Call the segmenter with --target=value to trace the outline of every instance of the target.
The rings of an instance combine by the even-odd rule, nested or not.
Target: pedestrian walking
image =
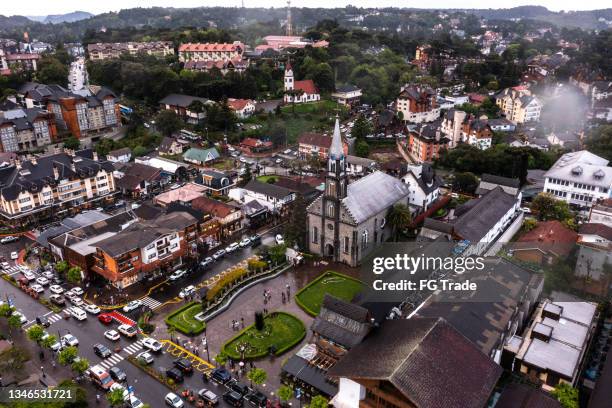
[[[286,302],[286,300],[284,292],[281,292],[282,303],[285,304]]]
[[[291,289],[289,284],[288,283],[286,284],[287,296],[290,297]]]
[[[41,371],[43,379],[44,378],[46,377],[46,372],[45,374],[44,368],[45,367],[41,366]]]
[[[244,319],[245,318],[241,317],[241,327],[243,330],[245,326],[244,323]]]
[[[99,404],[100,402],[100,395],[98,394],[96,394],[96,404]]]

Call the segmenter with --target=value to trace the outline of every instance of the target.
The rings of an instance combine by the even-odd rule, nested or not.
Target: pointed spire
[[[344,157],[344,152],[340,130],[339,119],[337,114],[335,124],[330,151],[330,157],[335,160],[339,159]]]

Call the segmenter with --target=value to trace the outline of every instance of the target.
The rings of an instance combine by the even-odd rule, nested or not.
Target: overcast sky
[[[95,14],[110,11],[117,11],[124,8],[161,6],[170,7],[231,6],[237,6],[241,5],[241,0],[106,0],[27,0],[22,2],[11,0],[0,0],[0,14],[7,15],[38,15],[61,14],[77,10],[87,11]],[[507,8],[522,5],[541,5],[553,10],[589,10],[610,7],[610,0],[585,0],[581,1],[569,0],[432,0],[425,2],[421,1],[373,0],[293,0],[294,5],[302,7],[342,7],[348,4],[364,7],[382,7],[386,6],[442,8]],[[287,0],[244,0],[245,7],[284,7]]]

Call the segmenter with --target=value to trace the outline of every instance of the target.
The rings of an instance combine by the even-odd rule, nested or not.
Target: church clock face
[[[329,230],[333,230],[334,228],[333,224],[332,223],[328,223],[327,226],[327,227]]]

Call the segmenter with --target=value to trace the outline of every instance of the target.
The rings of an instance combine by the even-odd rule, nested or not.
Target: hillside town
[[[612,17],[607,10],[575,13],[574,26],[565,14],[529,6],[505,10],[434,10],[367,8],[306,9],[287,4],[285,8],[138,8],[94,15],[82,12],[35,21],[24,16],[0,16],[0,399],[0,407],[130,407],[270,407],[351,408],[611,408],[612,392],[612,194]],[[398,265],[402,259],[422,262],[412,270]]]

